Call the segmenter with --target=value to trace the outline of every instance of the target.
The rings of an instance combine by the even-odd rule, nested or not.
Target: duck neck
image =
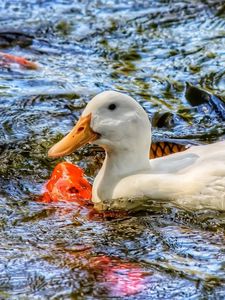
[[[122,150],[121,149],[117,151],[114,150],[110,151],[106,151],[106,157],[102,168],[105,172],[110,173],[106,175],[115,177],[114,176],[118,178],[122,178],[139,172],[150,168],[149,155],[149,150],[147,150],[147,152],[140,151],[136,151],[131,149],[127,150],[129,149]]]
[[[106,155],[104,162],[101,169],[98,174],[94,182],[93,191],[93,201],[96,202],[103,202],[101,201],[112,199],[113,193],[114,188],[119,181],[125,177],[143,172],[147,172],[150,171],[150,167],[149,154],[150,144],[145,146],[139,149],[138,144],[133,147],[128,149],[105,149]]]

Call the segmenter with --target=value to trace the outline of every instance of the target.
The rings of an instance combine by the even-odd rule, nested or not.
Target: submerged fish
[[[184,144],[171,142],[167,141],[160,141],[151,144],[150,154],[150,158],[152,159],[160,157],[169,155],[175,153],[184,151],[190,147],[190,143],[188,144],[185,140],[185,143]]]
[[[24,68],[29,69],[38,69],[38,64],[34,62],[32,62],[22,57],[13,55],[8,53],[0,52],[0,66],[5,67],[9,67],[11,63],[12,64],[15,63],[19,65]]]
[[[91,184],[83,177],[84,173],[82,169],[70,163],[66,162],[62,162],[57,165],[54,169],[50,178],[46,184],[45,183],[44,194],[38,200],[46,203],[51,202],[57,202],[61,201],[74,202],[83,205],[87,204],[91,198],[92,188]]]
[[[134,295],[144,290],[146,286],[147,280],[147,275],[142,268],[138,264],[121,260],[117,258],[113,258],[106,256],[100,256],[98,257],[92,257],[89,262],[89,267],[96,276],[97,281],[101,282],[101,286],[107,289],[110,296],[113,297],[124,297]]]
[[[67,254],[66,257],[69,259],[68,263],[75,262],[77,261],[77,265],[79,265],[81,269],[86,269],[93,277],[93,279],[98,287],[100,287],[101,291],[109,297],[114,299],[114,297],[123,297],[132,296],[136,295],[146,289],[146,288],[151,282],[155,275],[153,271],[148,271],[146,272],[139,262],[132,262],[119,257],[112,257],[105,255],[96,255],[94,246],[78,244],[73,246],[70,248],[63,248],[60,250]]]

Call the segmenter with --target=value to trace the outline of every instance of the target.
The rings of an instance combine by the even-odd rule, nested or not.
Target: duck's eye
[[[115,106],[117,105],[113,103],[109,105],[108,108],[110,110],[115,110],[117,106]]]

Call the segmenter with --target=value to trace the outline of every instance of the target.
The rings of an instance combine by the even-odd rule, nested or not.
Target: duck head
[[[69,154],[88,143],[93,143],[102,147],[108,152],[115,151],[134,151],[138,148],[145,149],[148,156],[150,145],[150,138],[145,138],[150,135],[151,129],[151,125],[149,121],[148,116],[144,110],[134,99],[127,95],[113,91],[107,91],[101,93],[96,96],[88,103],[76,125],[71,131],[71,132],[49,150],[48,156],[54,158],[64,156]]]

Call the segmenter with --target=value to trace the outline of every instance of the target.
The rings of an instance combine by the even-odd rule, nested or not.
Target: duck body
[[[225,210],[225,141],[220,142],[209,145],[195,146],[183,152],[155,159],[149,161],[149,151],[151,144],[151,139],[145,138],[151,135],[151,125],[147,115],[143,109],[132,97],[116,92],[111,91],[99,94],[90,101],[84,111],[81,119],[72,131],[65,138],[50,149],[49,154],[52,158],[70,153],[82,144],[87,143],[87,138],[81,137],[81,131],[85,132],[86,128],[83,124],[83,120],[88,123],[86,125],[89,129],[90,141],[105,149],[106,155],[103,165],[94,182],[92,194],[92,200],[98,210],[114,209],[123,209],[127,210],[140,209],[148,205],[148,200],[160,200],[173,203],[188,209],[208,209]]]
[[[121,172],[119,172],[115,162],[123,161],[124,166],[133,166],[132,161],[124,157],[119,159],[112,154],[107,155],[103,165],[94,182],[92,201],[97,205],[99,209],[106,209],[110,208],[117,209],[134,209],[147,204],[148,199],[157,200],[169,201],[188,209],[210,209],[225,210],[225,159],[225,142],[221,142],[205,146],[195,146],[181,153],[178,153],[148,161],[145,166],[131,171],[129,167]]]

